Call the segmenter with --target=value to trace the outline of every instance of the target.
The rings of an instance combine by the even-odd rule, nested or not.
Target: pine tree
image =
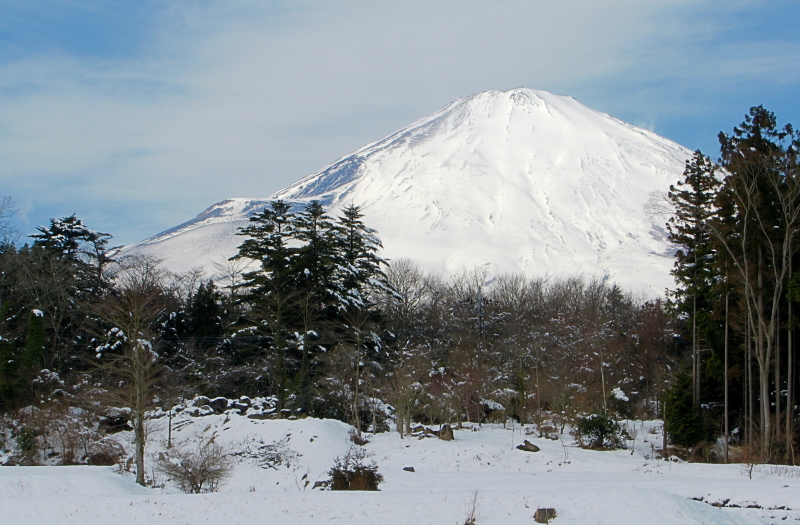
[[[295,237],[301,244],[297,251],[294,263],[294,271],[298,280],[298,287],[304,290],[312,296],[310,300],[320,308],[325,308],[331,305],[335,292],[333,278],[335,267],[337,230],[332,220],[326,213],[319,201],[311,201],[302,212],[298,214],[294,222],[295,232]]]
[[[295,231],[295,216],[289,204],[282,201],[273,201],[264,211],[250,218],[251,224],[241,229],[237,234],[250,237],[239,246],[239,254],[234,258],[248,258],[257,262],[260,267],[244,274],[245,282],[241,285],[246,291],[242,299],[250,305],[249,319],[254,322],[256,333],[265,337],[267,369],[265,373],[272,377],[273,389],[279,400],[278,408],[282,409],[288,396],[289,363],[287,362],[293,303],[297,298],[297,276],[294,271],[297,249],[291,245]]]
[[[716,253],[708,223],[717,212],[716,200],[720,185],[715,166],[701,151],[696,151],[691,159],[687,160],[683,179],[677,186],[670,186],[669,197],[675,207],[675,215],[668,220],[669,241],[681,246],[676,253],[675,268],[671,271],[679,287],[671,293],[676,302],[678,311],[687,316],[691,327],[692,383],[692,395],[695,406],[699,406],[701,399],[701,377],[700,342],[711,328],[711,315],[715,298],[714,289],[718,274],[715,268]]]
[[[371,305],[368,291],[378,289],[393,293],[382,268],[388,263],[376,254],[382,248],[382,244],[375,230],[366,226],[361,219],[363,218],[359,207],[351,205],[343,210],[343,215],[338,219],[339,232],[336,246],[338,260],[337,277],[339,294],[340,308],[345,310],[349,308],[368,309]]]
[[[109,254],[116,249],[108,247],[108,242],[111,238],[110,234],[90,230],[74,215],[60,219],[51,219],[49,227],[38,226],[39,233],[29,236],[34,239],[33,248],[44,250],[61,261],[74,267],[75,286],[74,291],[76,297],[82,300],[95,301],[108,290],[108,282],[103,272],[113,260]]]

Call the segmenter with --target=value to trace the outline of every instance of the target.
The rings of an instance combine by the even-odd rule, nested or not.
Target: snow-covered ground
[[[534,523],[533,514],[539,506],[557,509],[557,524],[737,524],[800,521],[800,472],[790,468],[756,467],[751,474],[741,465],[703,465],[652,459],[652,452],[661,440],[658,421],[629,423],[637,428],[635,450],[595,451],[578,449],[567,434],[559,442],[526,435],[523,428],[492,425],[455,431],[455,440],[448,442],[432,438],[401,437],[396,433],[376,434],[366,446],[386,480],[379,492],[346,492],[312,489],[314,481],[326,479],[335,457],[344,455],[350,447],[350,427],[334,420],[255,420],[232,413],[199,417],[181,414],[173,422],[173,438],[178,446],[215,436],[216,442],[238,453],[233,475],[216,493],[184,495],[171,483],[160,489],[138,487],[131,473],[116,473],[114,467],[0,467],[0,524],[56,524],[107,525],[120,523],[167,524],[311,524],[330,523],[363,524],[462,524],[476,501],[476,524]],[[282,442],[288,461],[274,468],[258,467],[259,446]],[[149,439],[149,452],[154,455],[165,450],[166,418],[154,420]],[[515,449],[526,438],[542,449],[534,454]],[[122,432],[115,437],[128,448],[131,435]]]

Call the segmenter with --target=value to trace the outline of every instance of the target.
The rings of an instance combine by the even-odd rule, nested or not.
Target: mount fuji
[[[187,222],[126,248],[124,252],[154,255],[175,272],[199,266],[213,274],[213,264],[235,254],[242,238],[234,235],[253,213],[263,210],[269,200],[281,199],[298,205],[317,199],[335,216],[341,208],[353,204],[361,207],[365,223],[377,230],[387,259],[410,258],[425,270],[446,275],[481,267],[489,278],[502,273],[521,272],[531,276],[594,276],[652,298],[672,285],[673,246],[668,241],[662,216],[654,216],[649,210],[681,176],[689,150],[662,137],[581,105],[573,98],[520,87],[506,92],[488,91],[455,100],[437,112],[355,152],[264,199],[237,198],[219,202]]]

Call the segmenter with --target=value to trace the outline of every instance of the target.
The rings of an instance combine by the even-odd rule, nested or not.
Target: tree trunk
[[[751,338],[752,330],[748,322],[747,329],[747,334],[748,334],[746,343],[747,347],[747,368],[748,382],[746,390],[747,390],[747,401],[748,409],[747,416],[748,422],[747,426],[748,430],[748,444],[753,445],[755,441],[754,432],[754,411],[753,388],[752,352],[752,342]]]
[[[697,327],[697,303],[696,290],[693,296],[692,327],[692,393],[694,405],[699,408],[700,404],[699,355],[698,354]]]
[[[728,370],[729,366],[728,361],[728,341],[729,343],[728,332],[729,325],[728,321],[729,307],[729,294],[726,290],[725,313],[724,350],[724,462],[727,464],[729,460],[729,407],[728,403],[729,395],[729,385]]]
[[[145,441],[144,414],[140,413],[135,415],[134,428],[135,464],[136,462],[136,483],[142,486],[146,486],[145,477],[145,463],[144,459],[145,449]]]
[[[792,299],[789,299],[787,311],[788,323],[787,346],[787,399],[785,425],[785,443],[787,456],[793,466],[794,464],[793,429],[794,407],[794,385],[795,377],[794,373],[793,336]],[[791,266],[790,268],[790,281],[791,279]]]
[[[781,416],[781,374],[780,370],[781,366],[780,351],[780,333],[778,328],[776,328],[775,345],[774,381],[775,399],[775,423],[774,430],[775,434],[774,439],[774,443],[780,443],[780,437],[781,426],[780,422]],[[778,312],[777,318],[780,319],[780,312]],[[778,327],[781,325],[778,322]]]

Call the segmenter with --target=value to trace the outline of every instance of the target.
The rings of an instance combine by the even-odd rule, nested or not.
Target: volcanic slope
[[[153,254],[177,272],[201,265],[213,273],[212,263],[233,255],[243,239],[234,233],[270,200],[279,199],[301,204],[318,198],[334,215],[350,203],[362,207],[365,223],[376,229],[384,245],[384,258],[411,258],[425,270],[447,275],[482,267],[489,278],[500,273],[521,272],[533,276],[596,276],[649,296],[660,295],[673,283],[669,274],[674,250],[666,238],[663,216],[651,213],[671,185],[680,179],[689,150],[653,133],[588,108],[572,98],[524,88],[504,92],[487,91],[456,100],[435,113],[353,153],[265,199],[228,199],[212,206],[192,220],[130,247],[126,251]]]

